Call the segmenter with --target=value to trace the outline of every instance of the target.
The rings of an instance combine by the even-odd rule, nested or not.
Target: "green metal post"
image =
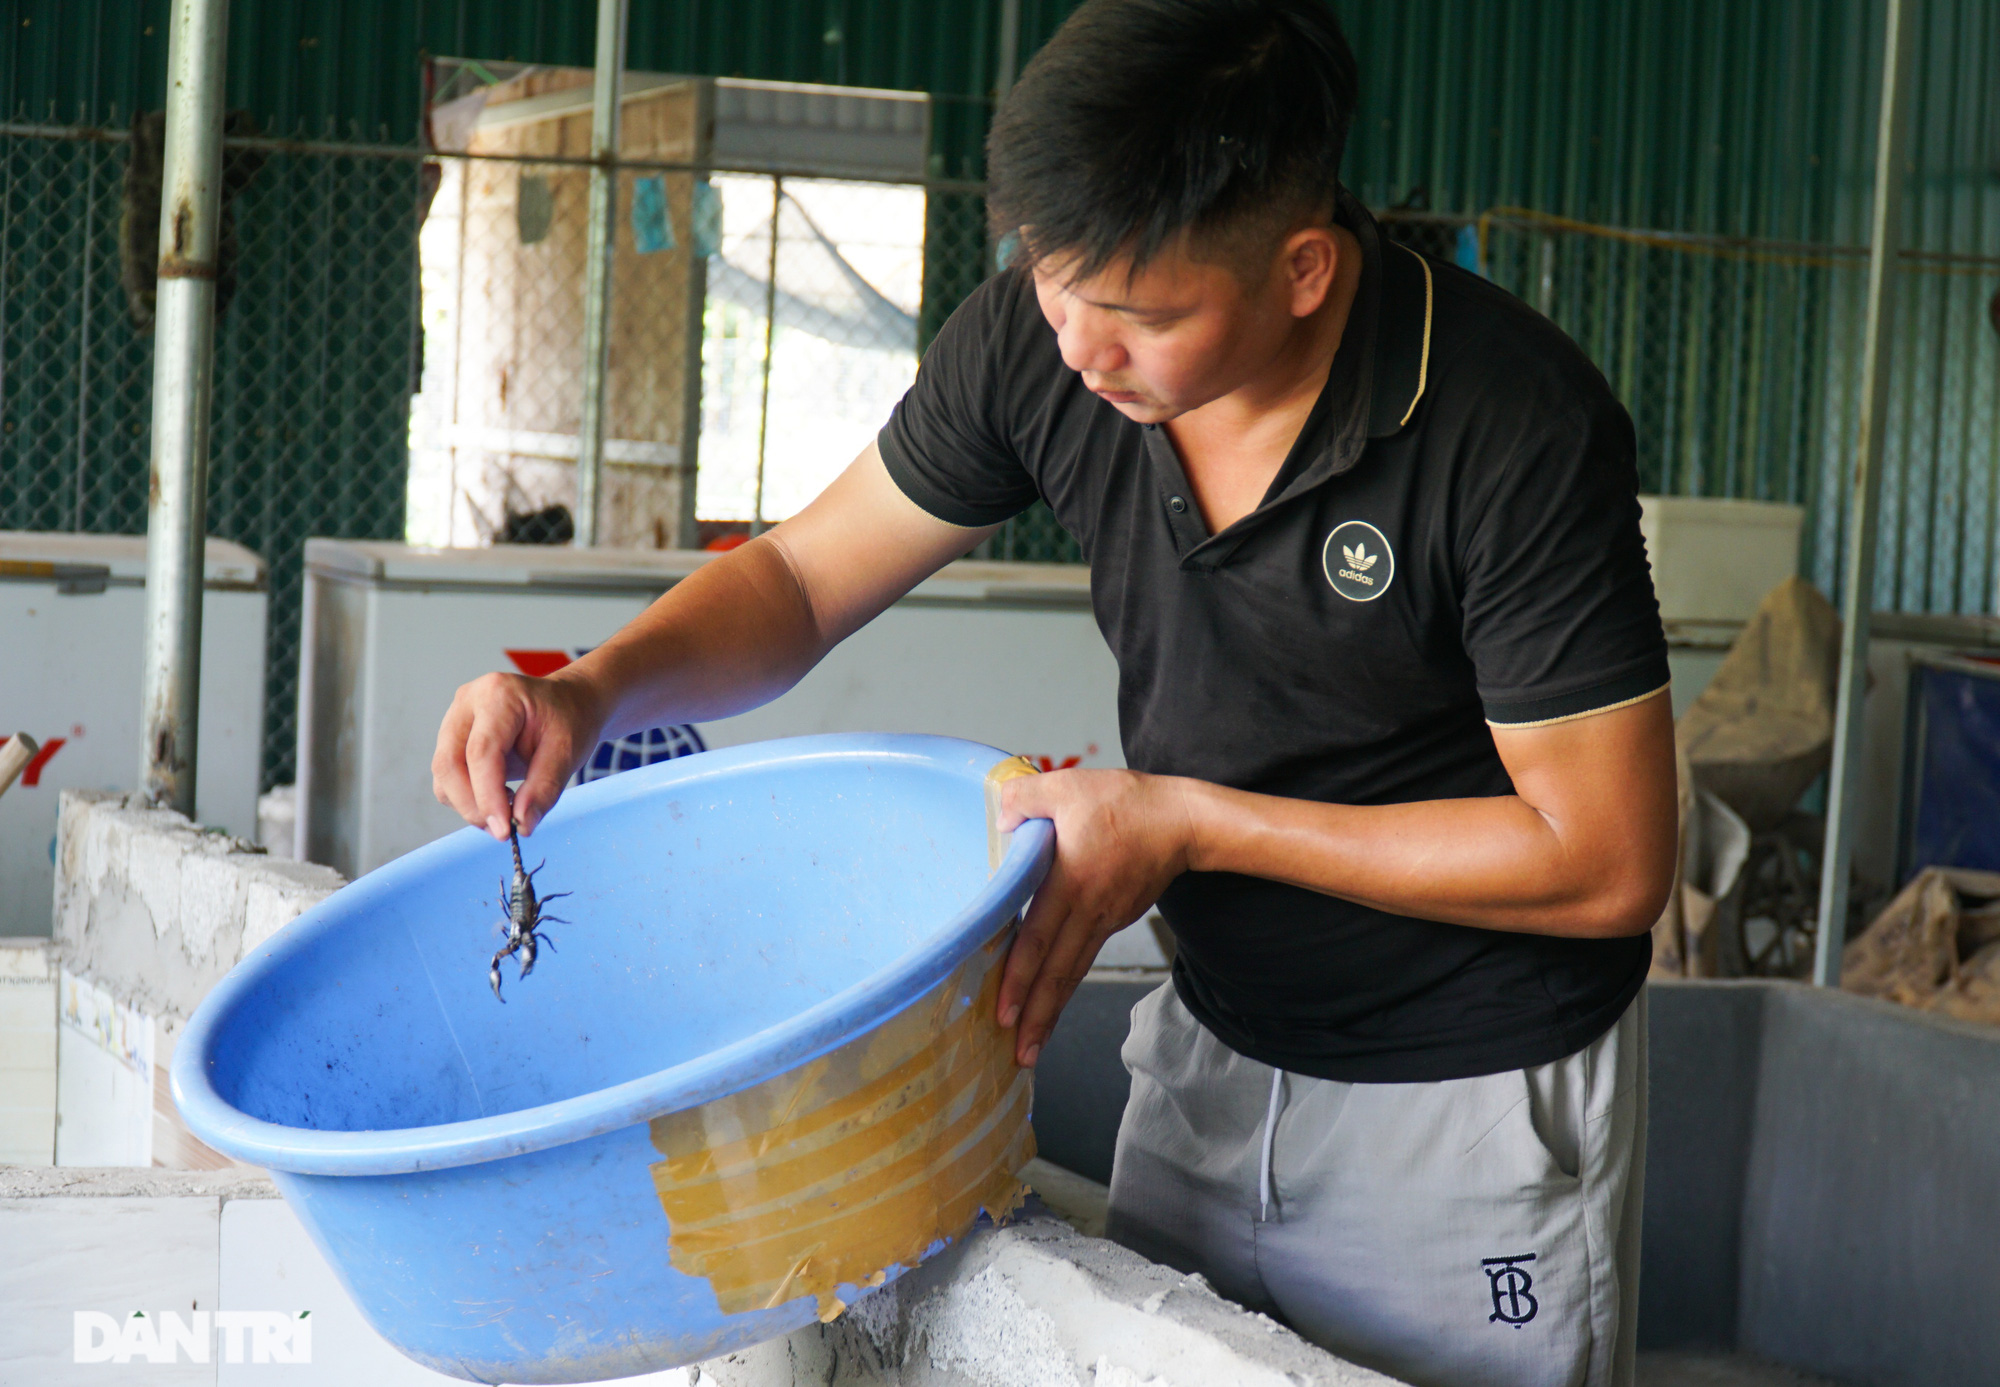
[[[575,543],[582,548],[599,543],[610,316],[612,305],[622,74],[625,60],[628,0],[601,0],[598,7],[592,137],[586,280],[583,392],[576,484]]]
[[[1842,645],[1814,968],[1815,985],[1838,986],[1846,930],[1853,831],[1864,733],[1863,710],[1868,672],[1869,628],[1873,605],[1879,505],[1891,372],[1885,350],[1894,315],[1903,166],[1903,135],[1908,99],[1907,66],[1919,0],[1887,0],[1868,279],[1861,410],[1850,502],[1844,576]]]
[[[165,135],[157,280],[141,726],[140,791],[150,803],[195,815],[200,665],[215,317],[214,313],[221,200],[223,102],[228,5],[225,0],[176,0],[170,13]]]

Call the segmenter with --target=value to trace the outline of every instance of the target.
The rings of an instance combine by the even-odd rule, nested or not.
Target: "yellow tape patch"
[[[839,1285],[879,1286],[893,1266],[913,1266],[934,1243],[964,1236],[982,1208],[999,1220],[1019,1206],[1023,1191],[1017,1173],[1036,1152],[1029,1122],[1033,1074],[1014,1065],[1012,1034],[997,1026],[995,1007],[1009,929],[998,935],[930,993],[850,1045],[750,1089],[650,1123],[652,1142],[664,1158],[651,1167],[662,1208],[670,1221],[670,1258],[676,1269],[709,1280],[725,1314],[765,1309],[805,1294],[816,1296],[823,1321],[842,1313]]]
[[[1018,755],[996,763],[986,774],[984,784],[990,872],[997,872],[1005,851],[1005,836],[998,827],[1001,808],[1001,786],[1010,780],[1039,773],[1038,769],[1024,756]]]

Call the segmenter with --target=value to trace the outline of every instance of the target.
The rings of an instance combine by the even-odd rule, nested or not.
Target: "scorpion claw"
[[[501,976],[498,966],[498,956],[490,967],[489,977],[496,999],[504,1004],[505,1000],[501,993]]]

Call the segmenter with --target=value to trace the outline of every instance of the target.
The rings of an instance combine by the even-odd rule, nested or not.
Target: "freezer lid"
[[[497,545],[479,548],[435,548],[382,541],[309,538],[304,549],[307,571],[359,581],[430,586],[578,586],[657,591],[684,577],[715,555],[700,551],[585,549],[548,545]]]
[[[305,559],[308,572],[332,579],[397,587],[554,589],[658,593],[720,555],[708,551],[580,549],[564,546],[500,545],[478,548],[439,549],[388,542],[314,538],[306,540]],[[1088,608],[1090,576],[1083,565],[958,561],[918,585],[905,600],[923,603],[982,603]]]
[[[0,560],[22,563],[104,567],[111,581],[122,586],[143,585],[146,574],[147,538],[142,535],[104,535],[58,532],[0,531]],[[238,544],[212,537],[206,541],[205,586],[212,590],[262,591],[266,585],[266,567],[260,555]]]

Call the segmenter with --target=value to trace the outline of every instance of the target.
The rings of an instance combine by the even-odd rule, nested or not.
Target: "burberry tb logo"
[[[1510,1257],[1483,1259],[1480,1265],[1489,1279],[1493,1308],[1489,1322],[1501,1322],[1520,1327],[1535,1318],[1539,1308],[1538,1300],[1530,1293],[1534,1280],[1523,1264],[1536,1260],[1536,1254],[1524,1254]]]

